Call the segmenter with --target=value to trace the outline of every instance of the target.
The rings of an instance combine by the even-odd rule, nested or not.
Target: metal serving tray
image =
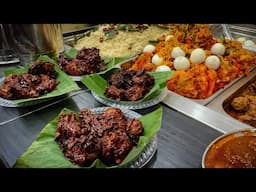
[[[238,24],[236,25],[232,24],[227,24],[222,26],[225,28],[224,33],[227,38],[230,38],[234,40],[238,40],[236,39],[240,37],[244,37],[248,40],[251,40],[256,44],[256,25],[250,24]],[[243,45],[243,49],[244,48],[251,51],[256,52],[256,46],[255,47]]]
[[[244,114],[243,112],[239,112],[234,110],[231,105],[232,100],[236,97],[237,97],[241,96],[242,92],[246,89],[247,89],[250,84],[254,82],[256,82],[256,76],[255,76],[245,84],[223,101],[223,107],[224,111],[232,117],[238,120],[240,120],[236,117],[239,115],[243,115]],[[252,120],[250,124],[250,122],[246,122],[240,121],[247,124],[256,128],[256,121],[254,120]]]
[[[229,114],[225,111],[225,109],[230,102],[231,102],[233,98],[237,96],[252,82],[256,80],[256,69],[254,69],[251,73],[251,75],[246,77],[240,78],[242,79],[229,88],[224,92],[208,104],[205,106],[217,112],[223,116],[228,117],[229,117],[238,121],[238,120],[234,118]],[[249,125],[242,122],[246,127],[250,128],[254,128],[253,127]]]

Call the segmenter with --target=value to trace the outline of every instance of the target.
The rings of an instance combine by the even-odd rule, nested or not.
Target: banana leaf
[[[46,125],[39,134],[35,141],[31,145],[16,161],[14,167],[19,168],[79,168],[79,166],[74,164],[65,157],[60,148],[58,144],[55,140],[55,136],[56,128],[59,116],[64,113],[67,114],[73,112],[68,109],[64,108],[59,115]],[[133,148],[126,157],[121,164],[113,166],[108,166],[103,163],[100,159],[96,159],[91,166],[84,168],[89,168],[93,167],[100,168],[118,168],[125,167],[135,159],[142,151],[145,147],[157,133],[161,129],[162,113],[162,107],[160,107],[152,112],[138,118],[141,121],[144,128],[144,132],[142,136],[141,136],[137,145],[133,147]]]
[[[13,104],[22,104],[33,101],[36,101],[48,99],[62,95],[63,95],[72,91],[78,90],[80,89],[78,85],[67,75],[60,69],[55,60],[54,60],[50,58],[46,55],[42,55],[37,59],[43,61],[47,61],[55,64],[55,69],[57,73],[57,80],[60,82],[56,88],[52,91],[46,94],[36,98],[21,99],[15,100],[11,100]],[[9,69],[4,71],[5,76],[12,74],[20,74],[28,72],[29,65],[26,65],[22,68],[16,69]]]
[[[94,74],[85,76],[81,79],[82,83],[86,85],[88,89],[94,92],[99,96],[107,100],[113,100],[109,98],[108,98],[104,95],[107,85],[107,80],[110,76],[110,75],[119,70],[121,69],[114,67],[104,73],[100,74]],[[130,103],[139,103],[143,101],[151,99],[160,94],[162,90],[166,87],[166,80],[170,79],[172,77],[173,71],[165,71],[163,72],[149,72],[150,75],[155,79],[155,83],[154,85],[148,93],[141,99],[137,101],[121,101],[119,102],[125,104]]]

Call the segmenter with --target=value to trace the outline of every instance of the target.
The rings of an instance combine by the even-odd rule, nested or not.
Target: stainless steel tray
[[[250,84],[254,82],[256,82],[256,76],[253,76],[255,77],[251,79],[245,84],[236,91],[223,101],[223,107],[224,111],[232,117],[238,120],[239,120],[238,117],[239,115],[243,115],[245,113],[236,111],[231,107],[231,104],[232,100],[236,97],[241,96],[242,92],[246,89],[247,89]],[[244,121],[240,121],[247,124],[256,128],[256,120],[251,120],[246,122]]]
[[[236,39],[240,37],[245,37],[246,39],[251,40],[256,44],[256,25],[244,24],[236,24],[238,25],[230,24],[226,24],[225,26],[224,24],[225,33],[224,33],[226,37],[234,40],[238,40]],[[251,51],[256,52],[256,45],[255,47],[243,45],[243,49],[244,48]]]
[[[241,78],[239,81],[229,88],[224,92],[208,104],[207,103],[206,107],[215,111],[222,115],[223,117],[227,117],[231,118],[231,119],[243,124],[243,127],[248,128],[253,128],[253,127],[249,125],[239,121],[236,119],[230,116],[224,109],[225,105],[233,98],[249,83],[256,79],[256,69],[254,69],[251,73],[251,74],[252,75]]]
[[[217,91],[212,95],[209,97],[205,99],[193,99],[189,98],[187,99],[191,99],[190,100],[202,105],[206,105],[210,103],[212,101],[218,96],[234,84],[243,78],[245,76],[242,76],[235,79],[225,86],[224,88]],[[129,68],[129,66],[133,63],[132,61],[136,59],[139,56],[137,55],[136,55],[118,64],[117,65],[117,66],[125,69],[125,68]],[[171,93],[169,94],[177,94],[177,93],[169,90],[167,91]],[[252,72],[256,67],[256,66],[251,69]],[[183,96],[178,94],[179,96],[182,97],[187,98],[185,97]]]

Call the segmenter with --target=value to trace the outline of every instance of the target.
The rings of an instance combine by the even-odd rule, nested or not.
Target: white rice
[[[87,48],[95,47],[99,49],[100,49],[100,55],[104,57],[121,57],[133,55],[140,53],[147,44],[149,44],[149,40],[157,40],[161,35],[165,34],[165,35],[170,33],[169,29],[167,29],[161,28],[155,25],[150,25],[149,28],[141,32],[136,31],[134,32],[118,31],[118,33],[115,37],[111,39],[107,39],[102,30],[106,25],[107,24],[103,25],[100,25],[97,31],[93,32],[91,32],[90,36],[80,39],[75,46],[75,48],[80,49],[84,47]],[[103,38],[103,42],[99,41]]]

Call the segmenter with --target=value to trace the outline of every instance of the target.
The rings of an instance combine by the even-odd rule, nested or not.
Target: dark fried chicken
[[[64,114],[59,117],[59,120],[57,125],[56,134],[55,136],[56,140],[60,145],[65,156],[71,160],[73,162],[81,166],[83,166],[90,165],[97,157],[100,151],[101,147],[99,140],[99,138],[95,137],[92,135],[90,135],[90,129],[89,129],[84,132],[82,127],[80,126],[80,122],[76,119],[76,115],[73,113],[69,114]]]
[[[133,119],[130,121],[129,122],[126,128],[126,133],[127,131],[128,135],[132,140],[136,145],[139,139],[140,135],[142,135],[143,131],[142,123],[138,120],[137,119]]]
[[[154,78],[152,77],[143,70],[136,71],[134,70],[122,70],[118,72],[113,74],[112,75],[108,81],[108,85],[106,89],[105,94],[108,98],[114,99],[120,101],[120,100],[125,101],[135,101],[140,99],[144,97],[150,90],[153,86],[155,82],[154,83]]]
[[[13,74],[6,77],[0,90],[0,97],[11,100],[16,99],[35,98],[52,91],[52,89],[53,91],[58,84],[58,83],[55,79],[51,79],[49,76],[45,75],[34,75],[28,74],[24,73],[26,74],[21,74],[19,75]]]
[[[44,74],[49,76],[54,79],[56,79],[57,74],[55,70],[55,65],[53,63],[42,61],[37,61],[33,62],[28,71],[28,73],[29,73],[33,75],[37,75]]]
[[[102,154],[101,158],[104,163],[108,165],[110,165],[114,162],[119,165],[130,151],[132,149],[133,145],[131,141],[124,130],[121,129],[110,132],[109,133],[109,134],[104,136],[101,140],[102,140]]]
[[[6,77],[0,90],[0,97],[11,100],[18,99],[35,98],[50,92],[56,88],[56,86],[60,83],[55,79],[56,77],[56,72],[54,66],[55,65],[48,62],[39,61],[35,61],[29,69],[29,73],[19,74],[12,74]]]
[[[72,59],[66,58],[64,54],[65,53],[61,53],[58,60],[61,67],[66,73],[70,75],[77,76],[83,75],[96,73],[105,70],[105,64],[103,60],[101,58],[99,54],[99,49],[95,48],[84,48],[79,51],[79,52],[76,57],[77,58]]]
[[[143,127],[139,120],[132,119],[128,122],[121,110],[117,108],[109,108],[102,114],[94,114],[90,109],[84,109],[79,112],[79,121],[74,113],[68,114],[62,114],[59,118],[56,131],[55,139],[59,144],[65,156],[72,161],[72,162],[81,166],[89,166],[96,158],[100,158],[106,165],[120,164],[137,142],[143,131]]]

